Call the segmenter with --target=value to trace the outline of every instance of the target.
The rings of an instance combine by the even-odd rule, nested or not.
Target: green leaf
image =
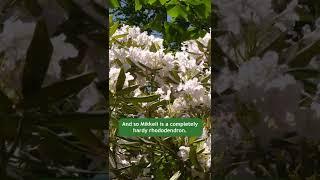
[[[179,17],[179,16],[185,18],[183,19],[187,19],[187,14],[184,9],[185,8],[183,8],[179,5],[177,5],[171,8],[167,11],[168,15],[169,15],[174,18]]]
[[[146,25],[146,28],[148,28],[152,29],[156,31],[162,32],[162,27],[163,29],[162,22],[165,17],[164,18],[164,14],[157,14],[153,19],[151,22]]]
[[[148,4],[152,5],[156,2],[158,1],[156,0],[148,0]]]
[[[151,95],[149,96],[140,97],[124,98],[124,99],[129,102],[141,103],[142,102],[151,102],[157,100],[159,100],[157,99],[161,96],[159,95]]]
[[[180,76],[179,76],[177,71],[175,70],[171,71],[170,70],[170,75],[179,83],[181,80]]]
[[[182,172],[178,171],[169,179],[172,180],[178,180],[181,175],[181,173]]]
[[[203,52],[205,52],[204,47],[205,49],[205,45],[204,45],[200,42],[197,40],[196,39],[197,46],[198,46],[200,51]]]
[[[301,67],[305,66],[310,62],[311,58],[315,56],[320,50],[320,40],[317,41],[311,44],[299,51],[295,57],[290,61],[289,65],[292,67]]]
[[[191,143],[190,144],[200,143],[205,141],[207,139],[198,139],[196,140],[195,140]]]
[[[111,0],[109,1],[110,3],[111,8],[116,8],[120,7],[120,5],[119,0]]]
[[[261,56],[268,51],[274,50],[272,51],[278,51],[285,48],[287,45],[286,41],[285,43],[285,38],[286,34],[282,32],[278,29],[274,28],[275,29],[272,29],[268,32],[267,33],[263,33],[259,39],[260,44],[258,47],[256,55]]]
[[[105,154],[106,148],[106,147],[102,142],[101,140],[97,138],[97,136],[90,131],[90,129],[84,127],[82,128],[72,128],[72,133],[78,138],[79,138],[81,144],[82,144],[88,147],[88,149],[90,149],[94,150],[95,153],[100,154]]]
[[[142,63],[141,62],[137,61],[138,64],[135,64],[141,69],[144,71],[148,70],[148,71],[154,71],[150,67],[147,66]],[[145,68],[144,70],[143,68]],[[138,66],[141,66],[141,67]],[[143,67],[141,68],[141,67]]]
[[[137,11],[141,10],[142,6],[141,1],[139,0],[135,0],[135,11]]]
[[[138,85],[134,85],[120,90],[115,94],[119,95],[122,95],[129,94],[135,90],[140,86]]]
[[[89,73],[85,74],[73,77],[64,81],[56,83],[47,87],[43,88],[41,92],[49,98],[49,100],[59,100],[63,98],[67,97],[71,95],[76,94],[91,83],[96,77],[96,73]]]
[[[40,16],[42,12],[42,11],[41,7],[37,1],[38,0],[24,0],[25,7],[26,7],[33,16]]]
[[[130,106],[126,104],[123,104],[121,108],[122,112],[126,114],[136,114],[137,113],[137,109],[133,106]]]
[[[150,51],[153,52],[157,52],[158,50],[158,49],[155,43],[152,43],[151,48],[150,46]]]
[[[53,49],[47,29],[46,25],[44,20],[38,20],[33,37],[32,41],[27,51],[26,60],[23,73],[22,84],[22,93],[25,98],[31,95],[36,94],[40,91],[41,87],[47,71],[51,57]]]
[[[197,158],[196,146],[195,148],[195,146],[191,146],[190,149],[189,156],[190,160],[195,167],[197,169],[201,171],[202,171],[202,168]]]
[[[140,141],[144,143],[149,144],[155,145],[156,143],[148,140],[144,138],[140,137],[137,137]]]
[[[199,154],[203,153],[206,149],[207,148],[205,148],[204,148],[200,150],[196,153]]]
[[[289,73],[295,77],[295,79],[301,80],[311,78],[318,78],[320,74],[320,72],[318,70],[307,68],[295,68],[297,69],[293,69],[286,72]]]
[[[310,94],[315,95],[317,91],[317,84],[314,83],[310,81],[306,80],[302,80],[304,86],[304,90]]]
[[[150,105],[149,110],[150,112],[151,110],[151,112],[155,110],[160,106],[161,106],[165,105],[169,103],[169,101],[165,100],[161,100],[163,101],[156,102]]]
[[[96,112],[84,113],[76,112],[74,113],[70,113],[54,114],[50,114],[47,116],[48,120],[44,125],[65,127],[70,128],[74,128],[85,127],[89,129],[106,129],[107,124],[106,122],[107,114],[104,112]]]
[[[74,146],[68,143],[70,142],[63,141],[55,136],[45,135],[46,136],[41,138],[43,138],[43,141],[38,144],[37,150],[40,154],[40,157],[45,157],[50,160],[59,163],[65,162],[64,163],[77,160],[81,160],[84,154],[89,154],[73,147]]]
[[[55,147],[64,146],[62,147],[66,149],[64,150],[69,150],[73,152],[77,152],[86,154],[90,154],[97,155],[97,154],[87,150],[87,149],[77,145],[76,144],[65,139],[56,134],[55,132],[45,127],[37,126],[34,131],[39,132],[39,134],[46,138],[42,141],[44,142],[49,141],[53,141],[56,143],[49,143],[49,144],[53,151],[52,153],[54,153]]]
[[[78,93],[92,82],[96,76],[96,73],[88,73],[86,74],[80,75],[66,80],[61,82],[56,83],[43,88],[42,88],[38,94],[31,97],[33,101],[29,101],[23,102],[26,106],[31,107],[29,108],[41,105],[45,105],[49,103],[55,102],[70,96]]]
[[[167,4],[165,3],[169,0],[160,0],[161,5]]]
[[[115,23],[110,27],[109,32],[109,37],[110,37],[115,33],[119,26],[119,23],[117,22]]]
[[[118,91],[122,90],[123,86],[124,86],[125,80],[126,78],[125,73],[123,68],[121,68],[118,78],[116,84],[116,91]]]
[[[111,43],[116,40],[127,36],[129,34],[127,33],[123,34],[120,34],[112,37]]]
[[[156,102],[150,105],[149,110],[151,112],[155,111],[158,107],[165,105],[169,103],[169,101],[165,100],[161,100],[163,101]]]
[[[73,1],[57,0],[57,1],[61,7],[65,9],[68,13],[73,13],[79,11],[81,11],[80,7],[74,2]]]

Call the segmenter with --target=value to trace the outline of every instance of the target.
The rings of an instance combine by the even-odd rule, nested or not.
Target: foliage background
[[[110,3],[111,6],[110,13],[113,17],[115,21],[124,24],[141,27],[142,31],[147,31],[150,33],[156,33],[164,38],[164,46],[168,48],[168,50],[179,49],[182,42],[187,40],[200,38],[204,36],[211,26],[211,2],[208,0],[195,0],[191,1],[185,0],[180,1],[176,0],[172,0],[168,1],[164,0],[111,0]]]
[[[87,0],[73,1],[29,0],[23,1],[1,0],[0,5],[0,97],[0,179],[32,179],[60,177],[96,178],[107,178],[108,165],[106,161],[107,126],[106,121],[106,94],[105,90],[107,73],[106,52],[106,34],[107,10],[105,1],[91,1]]]
[[[319,5],[319,1],[287,0],[261,0],[256,1],[246,0],[235,0],[231,1],[217,0],[215,4],[216,24],[213,46],[214,87],[213,94],[214,106],[213,110],[214,118],[214,125],[213,150],[214,156],[213,163],[214,178],[223,178],[236,179],[240,178],[251,179],[263,178],[274,179],[319,179],[319,109]]]

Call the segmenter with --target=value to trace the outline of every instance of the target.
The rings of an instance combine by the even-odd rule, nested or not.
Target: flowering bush
[[[124,25],[118,28],[116,23],[110,29],[109,64],[109,98],[111,110],[110,133],[110,159],[113,176],[118,177],[130,177],[136,179],[148,179],[155,177],[162,179],[168,179],[172,177],[180,177],[209,178],[209,170],[211,163],[211,139],[210,124],[211,84],[210,79],[211,71],[210,66],[211,34],[207,33],[203,38],[184,42],[180,51],[170,52],[163,48],[163,39],[150,35],[146,32],[141,32],[140,28]],[[117,137],[117,121],[122,117],[199,117],[206,123],[202,137],[195,138],[179,137],[173,137],[161,138],[155,137],[143,138],[139,137],[129,138]]]
[[[319,52],[319,13],[315,10],[320,6],[316,1],[259,1],[243,0],[227,1],[220,0],[216,2],[218,19],[217,28],[220,34],[214,41],[215,63],[215,85],[213,90],[215,102],[214,113],[215,117],[214,136],[214,174],[218,177],[245,177],[250,178],[263,177],[293,179],[308,178],[317,180],[320,167],[314,159],[319,159],[318,151],[320,134],[315,130],[319,128],[319,66],[318,62]]]

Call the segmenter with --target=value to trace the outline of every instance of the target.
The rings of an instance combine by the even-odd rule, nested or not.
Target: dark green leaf
[[[167,11],[168,15],[169,15],[174,18],[179,17],[179,16],[185,18],[183,19],[187,19],[187,14],[184,9],[185,8],[183,8],[179,5],[177,5],[171,8]]]
[[[25,7],[28,9],[33,16],[40,16],[42,12],[42,11],[41,7],[37,1],[38,0],[24,0]]]
[[[49,138],[50,140],[57,142],[53,144],[49,143],[51,144],[51,148],[54,149],[54,145],[58,145],[58,144],[63,146],[74,151],[86,154],[92,154],[96,155],[96,154],[87,150],[87,149],[77,145],[76,144],[65,139],[56,134],[55,132],[45,127],[37,126],[35,130],[36,131],[38,132],[44,137],[48,140]]]
[[[190,148],[189,157],[193,165],[195,165],[195,168],[202,171],[202,168],[197,158],[197,155],[195,146],[191,146]]]
[[[32,97],[32,101],[24,102],[28,107],[32,107],[42,105],[40,104],[45,104],[58,101],[65,98],[78,93],[92,82],[96,76],[96,73],[88,73],[86,74],[77,76],[67,80],[53,84],[49,86],[42,88],[38,94],[33,96]]]
[[[39,20],[36,26],[32,41],[27,51],[26,61],[23,73],[22,86],[22,92],[25,98],[31,95],[37,94],[40,90],[48,68],[52,53],[53,49],[47,30],[46,24],[45,24],[44,20]]]
[[[290,61],[289,65],[292,67],[301,67],[305,66],[310,62],[311,58],[315,56],[320,50],[320,40],[311,44],[299,51],[295,57]]]
[[[120,95],[129,94],[135,90],[140,86],[138,85],[134,85],[120,90],[117,92],[117,95]]]
[[[105,152],[106,147],[102,142],[100,139],[98,139],[96,135],[91,132],[91,130],[84,127],[82,128],[72,128],[72,133],[77,137],[78,137],[81,143],[86,146],[90,149],[94,150],[97,154],[105,154],[106,150]]]
[[[169,103],[169,101],[165,100],[161,100],[163,101],[156,102],[150,105],[149,110],[150,112],[151,110],[151,112],[155,110],[159,107],[163,105],[165,105]]]
[[[161,96],[159,95],[151,95],[149,96],[140,97],[124,98],[124,99],[129,102],[141,103],[142,102],[151,102],[157,100],[159,100],[157,99]]]
[[[119,23],[117,22],[115,23],[110,27],[109,32],[109,37],[110,37],[115,33],[119,26]]]
[[[116,86],[116,91],[118,91],[122,90],[123,86],[124,86],[125,80],[126,78],[125,73],[123,68],[121,68],[119,75],[117,79]]]
[[[143,68],[140,67],[141,69],[145,71],[146,70],[147,70],[151,71],[153,70],[149,67],[145,65],[138,61],[137,64],[138,62],[138,66],[142,66]],[[145,69],[145,70],[143,69],[144,67]]]
[[[318,78],[320,74],[320,72],[318,70],[305,68],[298,68],[296,69],[295,69],[287,71],[289,73],[295,77],[296,79],[301,80],[311,78]]]
[[[262,34],[264,35],[261,39],[260,41],[261,43],[257,50],[257,54],[258,56],[262,56],[265,52],[273,50],[278,52],[285,47],[286,47],[287,43],[285,41],[285,36],[286,34],[277,29],[272,29],[271,31],[266,34]]]
[[[151,48],[150,46],[150,51],[153,52],[157,52],[158,50],[155,44],[156,43],[152,43]]]
[[[152,5],[158,0],[148,0],[148,4]]]
[[[302,80],[302,83],[303,81],[305,91],[311,94],[315,95],[317,91],[317,85],[314,83],[307,80]]]
[[[137,112],[136,108],[133,107],[135,106],[130,106],[126,104],[123,104],[121,110],[124,112],[122,113],[129,114],[136,114]]]
[[[76,113],[72,113],[52,114],[48,115],[48,122],[44,122],[45,124],[43,125],[58,126],[71,128],[80,127],[85,127],[89,129],[106,129],[107,124],[106,122],[107,114],[103,112],[96,112],[86,113],[74,112]]]
[[[170,75],[178,82],[180,82],[181,81],[180,76],[179,76],[177,71],[175,70],[171,71],[170,70]]]
[[[169,0],[160,0],[161,5],[163,5]]]

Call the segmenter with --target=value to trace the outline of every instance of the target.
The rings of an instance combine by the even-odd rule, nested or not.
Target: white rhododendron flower
[[[7,66],[4,68],[7,69],[12,70],[15,66],[16,62],[25,58],[27,51],[32,39],[35,28],[35,23],[33,22],[23,22],[20,20],[16,20],[13,18],[8,18],[4,23],[3,31],[0,35],[0,52],[5,52],[5,57]]]
[[[45,79],[45,83],[43,84],[47,85],[60,80],[61,76],[61,66],[60,64],[61,60],[64,60],[69,58],[73,58],[78,56],[78,50],[71,44],[64,41],[66,41],[66,37],[63,33],[59,35],[54,37],[50,39],[53,47],[53,50],[50,63],[48,68],[47,75]]]
[[[190,147],[183,146],[182,145],[179,149],[178,153],[177,153],[179,157],[181,157],[182,160],[185,161],[189,158]]]
[[[279,71],[280,71],[278,64],[278,56],[277,52],[269,51],[261,58],[257,57],[252,58],[251,60],[246,62],[241,66],[240,66],[238,75],[235,77],[234,84],[235,82],[234,88],[237,90],[248,87],[250,85],[254,85],[257,87],[261,86],[273,79],[277,76]]]
[[[51,59],[52,59],[50,65],[49,64],[48,74],[53,76],[56,77],[60,77],[61,75],[61,68],[59,62],[64,59],[71,58],[78,56],[78,51],[72,44],[68,43],[65,42],[66,38],[67,37],[63,34],[61,34],[50,39],[53,47],[53,51]]]

